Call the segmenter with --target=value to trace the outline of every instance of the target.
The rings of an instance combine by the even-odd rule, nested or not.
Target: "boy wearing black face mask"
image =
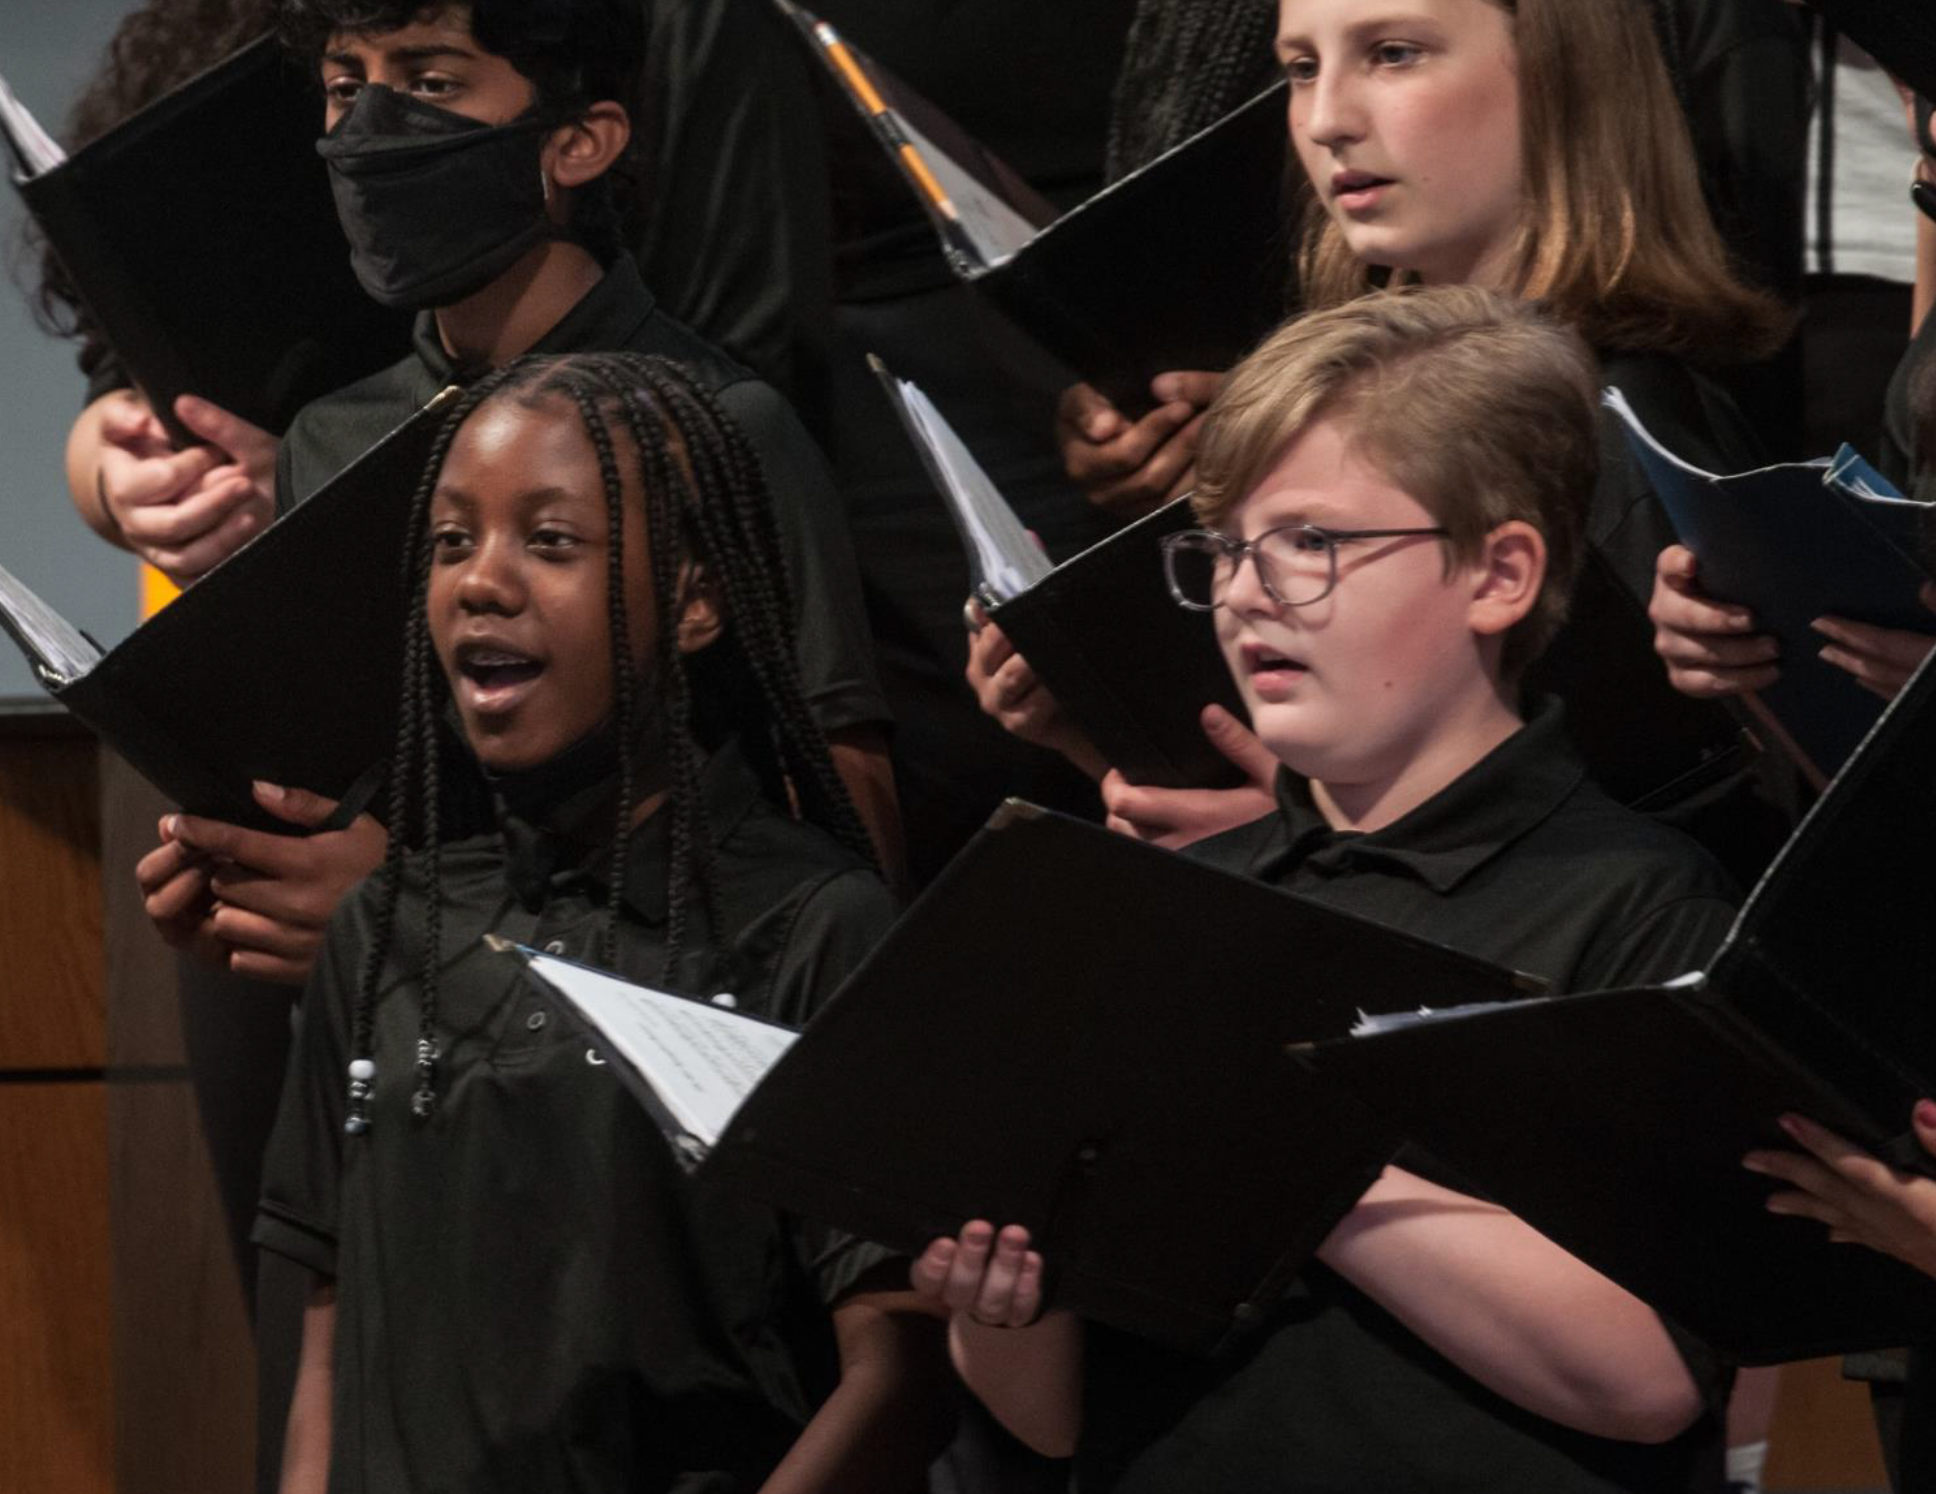
[[[465,382],[526,352],[634,351],[682,362],[747,434],[775,495],[796,599],[794,635],[805,697],[887,866],[899,865],[899,829],[885,747],[886,706],[874,677],[864,611],[838,500],[817,447],[776,392],[658,309],[623,247],[614,181],[622,172],[631,129],[622,100],[637,96],[644,26],[639,0],[495,0],[425,9],[407,0],[285,0],[278,19],[287,43],[317,61],[326,99],[324,155],[359,279],[377,301],[420,310],[411,352],[393,367],[313,403],[299,413],[276,454],[276,508],[287,512],[448,384]],[[334,904],[381,856],[382,832],[369,820],[301,842],[180,816],[166,843],[137,869],[151,913],[173,943],[222,948],[232,966],[295,984],[306,978]],[[258,791],[264,808],[306,830],[323,825],[336,806],[302,792]],[[227,872],[212,889],[196,871],[211,864]]]

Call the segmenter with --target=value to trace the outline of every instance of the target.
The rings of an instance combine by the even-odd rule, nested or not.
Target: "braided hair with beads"
[[[635,746],[649,734],[668,774],[669,846],[667,984],[695,939],[718,937],[718,887],[701,783],[706,754],[702,739],[713,731],[735,733],[773,803],[791,805],[872,865],[873,848],[804,699],[792,639],[791,587],[766,482],[750,443],[708,390],[671,360],[623,352],[521,358],[472,386],[444,419],[413,500],[403,590],[409,600],[404,645],[402,700],[390,781],[389,839],[372,938],[361,968],[351,1036],[349,1135],[367,1132],[376,1077],[375,1011],[406,874],[422,878],[426,905],[412,1114],[424,1121],[436,1110],[441,902],[439,877],[440,725],[444,686],[431,643],[428,613],[431,502],[452,443],[465,421],[492,400],[515,399],[530,409],[552,404],[580,422],[597,457],[608,519],[607,598],[618,765],[602,957],[614,965],[626,859],[640,795]],[[651,660],[632,658],[623,543],[626,458],[638,464],[656,626]],[[720,598],[727,629],[698,659],[677,646],[682,570],[695,561]]]

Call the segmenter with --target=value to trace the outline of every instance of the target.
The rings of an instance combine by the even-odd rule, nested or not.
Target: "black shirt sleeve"
[[[263,1190],[253,1235],[256,1244],[332,1278],[336,1273],[343,1130],[347,1099],[347,1018],[355,998],[359,964],[351,931],[355,899],[334,917],[321,955],[298,1010],[298,1036],[291,1053],[277,1120],[264,1161]]]
[[[894,920],[895,908],[891,896],[874,873],[858,870],[838,875],[821,884],[802,904],[775,974],[776,1011],[789,1023],[803,1026],[886,933]],[[795,1250],[825,1303],[834,1304],[870,1272],[900,1253],[809,1220],[798,1220],[794,1226]]]
[[[1632,922],[1607,931],[1584,955],[1574,988],[1583,991],[1619,989],[1670,980],[1702,968],[1722,942],[1735,919],[1735,907],[1728,899],[1714,894],[1694,893],[1672,899],[1646,911]]]
[[[813,59],[791,24],[766,0],[685,0],[682,4],[653,6],[646,78],[634,120],[646,213],[635,253],[646,281],[676,317],[725,347],[806,409],[820,392],[832,321],[833,273],[829,195],[820,130],[802,127],[817,109]]]
[[[886,724],[892,718],[877,678],[859,577],[841,503],[821,451],[777,392],[762,382],[745,378],[719,391],[720,403],[746,434],[758,457],[773,498],[798,624],[796,650],[804,696],[824,732],[866,724]]]

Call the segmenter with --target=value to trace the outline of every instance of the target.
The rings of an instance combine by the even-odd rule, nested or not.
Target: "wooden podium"
[[[0,704],[0,948],[6,952],[0,979],[0,1428],[0,1489],[105,1492],[114,1488],[108,1110],[97,756],[92,738],[57,709],[37,702]]]
[[[143,916],[130,869],[154,840],[159,798],[59,708],[38,700],[0,700],[0,1019],[0,1428],[0,1490],[60,1494],[243,1492],[253,1487],[253,1353],[183,1059],[173,957]]]

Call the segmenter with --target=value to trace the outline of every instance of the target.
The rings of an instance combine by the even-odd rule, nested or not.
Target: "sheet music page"
[[[528,961],[533,972],[569,999],[650,1084],[684,1129],[710,1148],[737,1109],[798,1036],[792,1031],[741,1015],[729,1009],[655,991],[564,960],[536,954]]]
[[[66,153],[46,132],[35,118],[19,100],[4,78],[0,76],[0,131],[4,133],[14,154],[21,176],[29,178],[39,175],[66,161]]]
[[[29,661],[50,685],[63,685],[86,674],[101,657],[100,649],[5,569],[0,567],[0,620],[28,654]]]
[[[939,183],[974,251],[986,267],[992,268],[1007,260],[1035,237],[1038,229],[895,111],[894,124]]]
[[[1475,1003],[1440,1009],[1421,1007],[1415,1011],[1384,1014],[1370,1014],[1360,1011],[1356,1022],[1348,1036],[1361,1037],[1439,1023],[1549,1000],[1549,997],[1531,997],[1520,1001]]]
[[[975,570],[996,601],[1006,601],[1047,576],[1054,566],[954,430],[918,386],[897,380],[907,407],[942,471],[949,498],[974,554]]]

